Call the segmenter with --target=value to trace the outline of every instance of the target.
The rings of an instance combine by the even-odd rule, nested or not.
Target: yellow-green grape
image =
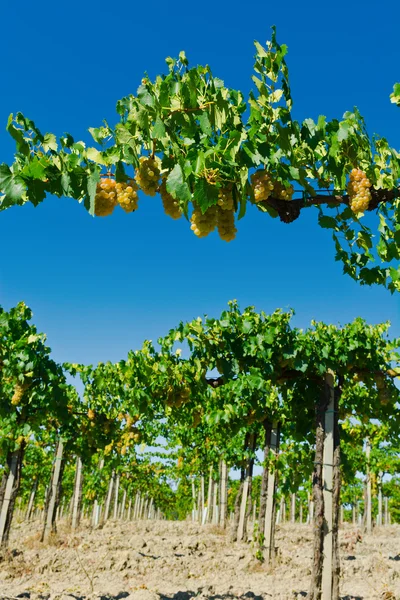
[[[217,224],[217,206],[211,206],[206,210],[204,215],[198,207],[195,207],[191,217],[191,228],[197,237],[205,237],[214,230]]]
[[[117,203],[117,198],[116,183],[114,179],[110,178],[102,178],[100,182],[97,186],[95,198],[95,216],[107,216],[111,215]]]
[[[182,213],[179,206],[179,202],[170,194],[168,192],[166,188],[166,180],[167,179],[163,178],[162,183],[160,187],[160,193],[163,204],[164,210],[167,215],[174,219],[179,219],[182,215]]]
[[[274,187],[273,183],[270,176],[267,171],[263,170],[259,170],[252,174],[251,178],[251,182],[256,203],[261,202],[266,200],[270,197]]]
[[[237,229],[236,229],[234,221],[234,210],[225,210],[219,207],[218,206],[217,219],[217,225],[219,234],[222,240],[229,242],[233,240],[236,236]]]
[[[151,196],[155,196],[156,192],[158,191],[159,185],[160,170],[156,158],[146,157],[141,157],[139,160],[140,164],[138,169],[136,169],[135,176],[136,182],[145,194]]]
[[[350,174],[350,180],[347,186],[348,194],[350,198],[350,208],[355,213],[363,212],[368,209],[369,204],[371,200],[371,193],[370,191],[371,183],[368,179],[365,172],[357,168],[353,168]]]
[[[293,185],[289,185],[288,187],[285,186],[281,183],[277,181],[277,182],[274,183],[273,192],[273,196],[280,199],[290,201],[292,198],[294,191]]]
[[[128,179],[127,182],[121,182],[116,184],[117,200],[122,209],[127,213],[130,213],[136,210],[138,206],[138,192],[137,194],[138,186],[134,179]]]
[[[219,207],[223,210],[231,211],[234,210],[234,203],[232,189],[232,185],[230,185],[220,189],[218,195],[218,199],[217,203]]]

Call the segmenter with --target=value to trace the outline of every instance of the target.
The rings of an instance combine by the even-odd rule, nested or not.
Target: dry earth
[[[230,544],[225,533],[214,526],[200,527],[189,522],[146,521],[125,523],[109,522],[103,529],[91,531],[85,524],[77,534],[71,534],[61,525],[57,536],[44,546],[39,542],[39,522],[28,525],[21,523],[14,527],[8,553],[0,559],[0,600],[19,598],[34,600],[86,600],[90,599],[115,600],[186,600],[193,598],[215,600],[240,598],[248,600],[282,600],[306,597],[310,576],[312,527],[305,525],[281,525],[277,532],[278,559],[273,571],[255,559],[252,543]],[[342,598],[349,600],[400,600],[400,526],[377,528],[372,536],[364,536],[356,543],[357,532],[346,526],[341,533]]]

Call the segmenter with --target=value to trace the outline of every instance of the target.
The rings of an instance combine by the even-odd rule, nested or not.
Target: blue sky
[[[145,338],[156,339],[179,321],[204,314],[218,315],[230,299],[237,298],[242,307],[251,304],[268,312],[280,307],[296,309],[296,325],[307,326],[312,318],[344,323],[359,315],[372,322],[391,319],[393,335],[400,335],[399,300],[383,289],[362,287],[343,275],[341,265],[334,262],[334,249],[329,232],[318,227],[316,210],[308,209],[292,226],[277,222],[252,209],[239,224],[237,240],[227,245],[215,235],[203,240],[196,239],[185,220],[175,222],[164,215],[159,198],[141,197],[138,212],[128,216],[118,209],[110,218],[94,219],[74,200],[50,198],[36,209],[31,206],[17,207],[0,214],[0,303],[7,308],[22,299],[32,307],[38,328],[46,332],[56,360],[89,363],[123,358],[129,349],[139,347]],[[400,111],[391,105],[388,97],[395,81],[399,81],[398,2],[366,3],[337,1],[334,5],[317,2],[258,3],[251,5],[232,1],[173,4],[155,1],[150,4],[122,1],[116,5],[100,1],[38,2],[2,2],[0,13],[3,28],[0,44],[2,60],[2,92],[0,96],[0,162],[12,161],[13,145],[4,129],[10,112],[22,111],[44,131],[72,133],[75,138],[89,141],[87,127],[100,125],[104,117],[111,123],[116,122],[115,102],[124,95],[135,92],[145,69],[152,76],[167,69],[163,59],[184,49],[191,64],[207,63],[226,84],[248,93],[252,71],[254,38],[264,43],[275,23],[279,41],[289,46],[288,58],[296,118],[339,117],[356,104],[364,115],[370,132],[378,132],[399,148]]]

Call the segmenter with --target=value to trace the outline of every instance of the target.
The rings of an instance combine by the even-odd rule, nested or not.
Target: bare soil
[[[59,532],[44,545],[39,542],[40,523],[18,523],[14,526],[8,552],[0,558],[0,600],[19,598],[34,600],[86,600],[91,599],[116,600],[188,600],[192,598],[216,600],[240,598],[244,600],[281,600],[306,598],[310,579],[312,526],[281,524],[277,530],[278,556],[274,568],[259,563],[254,557],[255,551],[252,542],[231,544],[225,532],[213,526],[201,527],[190,522],[141,521],[137,522],[108,522],[103,529],[91,530],[85,523],[77,533],[70,533],[64,524],[59,525]],[[361,536],[359,531],[345,525],[341,532],[342,598],[349,600],[400,600],[400,526],[378,527],[371,536]]]

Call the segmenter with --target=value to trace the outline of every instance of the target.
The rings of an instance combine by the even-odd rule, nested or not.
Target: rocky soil
[[[78,533],[72,534],[62,524],[57,535],[44,545],[39,542],[39,523],[15,524],[8,551],[0,559],[0,600],[19,598],[34,600],[123,600],[189,600],[193,598],[214,600],[239,598],[249,600],[280,600],[306,598],[310,577],[312,527],[305,525],[280,525],[277,532],[278,556],[273,570],[255,560],[252,542],[231,544],[224,532],[213,526],[200,527],[189,522],[144,521],[127,523],[110,522],[102,529],[92,530],[84,524]],[[341,532],[342,598],[349,600],[400,600],[400,526],[381,527],[375,530],[372,536],[359,536],[358,532],[345,526]]]

